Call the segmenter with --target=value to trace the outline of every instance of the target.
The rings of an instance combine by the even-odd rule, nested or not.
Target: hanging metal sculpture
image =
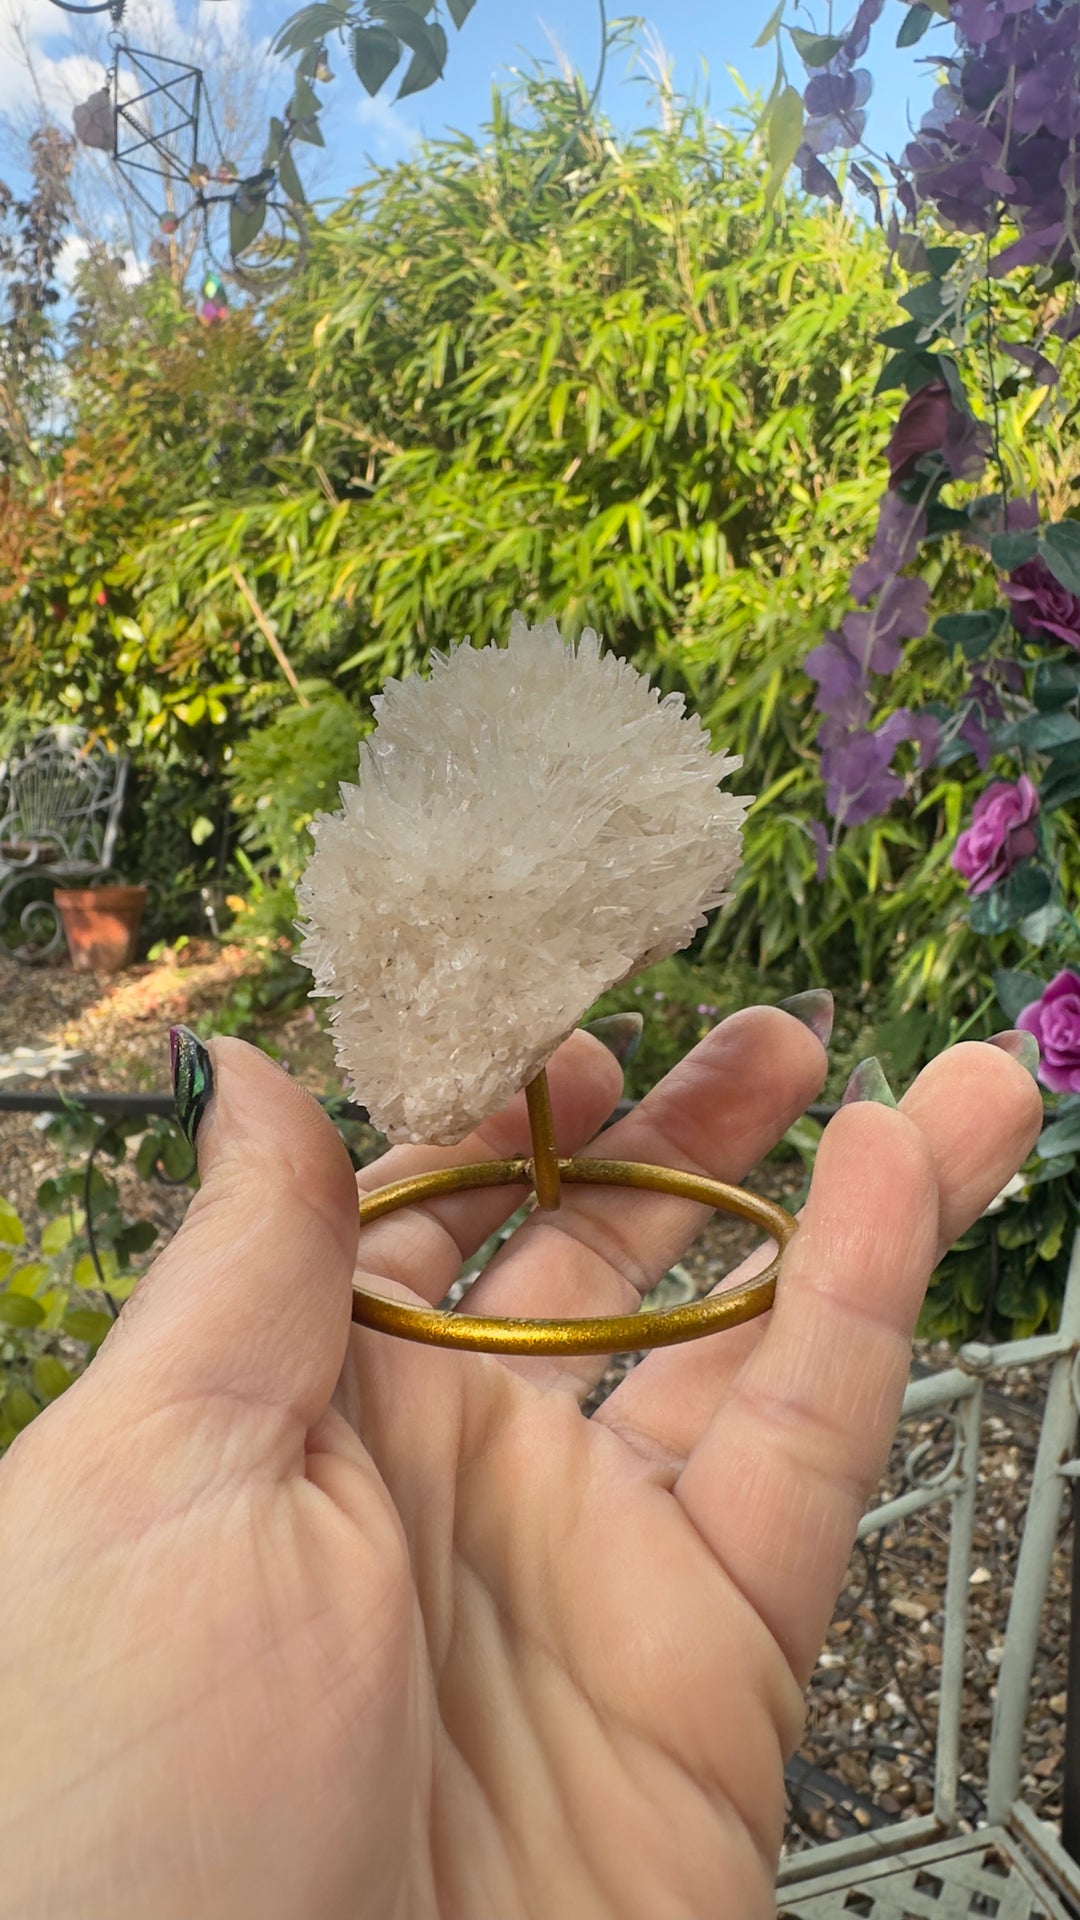
[[[108,12],[111,16],[114,27],[119,26],[125,10],[126,0],[94,0],[93,4],[82,5],[74,4],[72,0],[52,0],[52,3],[68,13],[79,15],[91,15]]]
[[[301,77],[284,121],[274,119],[260,170],[244,177],[223,149],[201,67],[131,45],[120,26],[125,0],[99,0],[84,8],[70,0],[52,0],[69,12],[109,12],[114,23],[108,39],[113,56],[103,85],[73,111],[73,127],[80,144],[106,153],[165,238],[171,238],[189,221],[198,225],[215,290],[208,294],[204,285],[200,319],[223,319],[226,309],[220,275],[227,270],[244,287],[258,291],[294,268],[305,249],[304,195],[290,150],[293,139],[313,138],[308,122],[319,110],[307,79]],[[315,63],[328,73],[322,48],[317,50]],[[227,220],[227,237],[215,231]]]

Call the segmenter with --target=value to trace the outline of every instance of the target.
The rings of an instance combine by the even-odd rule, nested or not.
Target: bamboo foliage
[[[496,95],[486,134],[428,144],[408,163],[378,173],[316,225],[304,267],[261,314],[237,314],[209,335],[158,304],[138,330],[85,345],[70,365],[67,438],[55,457],[101,479],[62,521],[27,494],[4,525],[0,582],[16,642],[7,681],[24,695],[93,702],[117,730],[217,764],[207,749],[293,697],[286,676],[331,678],[361,714],[385,677],[419,669],[433,647],[506,634],[511,611],[557,616],[569,634],[589,623],[666,687],[686,690],[724,747],[744,754],[743,788],[759,794],[738,901],[711,941],[763,969],[797,961],[805,977],[848,970],[852,945],[861,982],[894,975],[901,998],[934,992],[963,1007],[973,964],[946,852],[961,789],[936,778],[906,811],[851,837],[823,887],[815,878],[809,824],[822,810],[805,655],[843,608],[847,576],[872,535],[892,403],[874,392],[881,357],[873,336],[896,317],[883,241],[838,210],[767,195],[767,160],[746,140],[670,100],[661,125],[621,139],[587,116],[575,85],[537,78],[514,106]],[[892,686],[897,703],[951,698],[959,670],[926,641]],[[107,613],[75,600],[88,564],[105,585]],[[963,584],[955,556],[940,568],[940,611]],[[59,618],[49,569],[70,582]],[[937,931],[953,902],[956,923],[943,945]]]

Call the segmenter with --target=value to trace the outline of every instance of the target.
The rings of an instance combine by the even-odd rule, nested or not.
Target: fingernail
[[[791,1015],[807,1027],[825,1048],[829,1045],[834,1019],[834,997],[828,989],[817,988],[798,993],[776,1003],[780,1009]]]
[[[174,1098],[178,1123],[190,1144],[194,1145],[197,1131],[214,1090],[212,1066],[207,1049],[192,1031],[182,1024],[169,1029],[170,1055]]]
[[[614,1056],[624,1069],[632,1061],[638,1050],[642,1036],[644,1023],[643,1014],[635,1011],[625,1011],[606,1016],[585,1025],[583,1030],[599,1040]]]
[[[841,1106],[869,1100],[895,1108],[898,1104],[878,1059],[872,1056],[856,1066],[850,1077],[841,1099]]]
[[[994,1046],[1008,1054],[1035,1077],[1040,1063],[1040,1049],[1035,1035],[1027,1031],[1014,1029],[1004,1031],[989,1038],[986,1044]]]

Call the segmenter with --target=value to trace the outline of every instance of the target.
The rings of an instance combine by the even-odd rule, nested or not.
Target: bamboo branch
[[[300,687],[293,669],[279,639],[239,566],[232,562],[231,573],[289,685],[301,706],[305,708],[310,707],[310,702]]]

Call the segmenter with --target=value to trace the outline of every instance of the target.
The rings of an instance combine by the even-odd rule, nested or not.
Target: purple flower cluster
[[[941,62],[947,75],[903,160],[918,203],[931,202],[947,225],[958,231],[992,234],[1004,209],[1021,236],[997,255],[993,270],[1001,276],[1017,266],[1045,265],[1074,255],[1071,212],[1080,184],[1080,80],[1076,7],[1067,0],[953,0],[952,18],[963,43],[958,54]]]
[[[937,749],[941,728],[932,716],[901,707],[872,730],[874,676],[890,676],[900,664],[904,642],[926,632],[929,586],[923,579],[901,576],[927,533],[927,505],[945,478],[973,478],[982,470],[988,451],[985,431],[956,404],[944,381],[932,381],[912,395],[902,409],[888,449],[890,480],[869,554],[851,575],[850,588],[857,605],[806,659],[805,670],[818,686],[814,705],[823,716],[818,735],[828,810],[838,828],[858,825],[884,812],[904,790],[904,780],[892,767],[898,745],[909,740],[918,744],[921,767],[928,764]],[[986,732],[974,708],[961,724],[978,733],[969,743],[981,751]]]
[[[1072,210],[1080,192],[1080,41],[1075,0],[952,0],[952,21],[960,41],[959,52],[939,62],[946,76],[899,166],[891,162],[897,199],[912,219],[924,202],[934,205],[945,224],[957,231],[993,235],[1004,210],[1020,234],[996,256],[995,271],[1001,276],[1015,267],[1078,261]],[[804,137],[795,157],[806,191],[840,201],[840,190],[823,157],[860,144],[873,78],[859,65],[885,0],[863,0],[826,66],[813,69],[804,90]],[[874,181],[859,166],[851,165],[852,182],[878,202]]]
[[[795,164],[800,170],[805,191],[841,202],[841,193],[834,175],[823,163],[821,156],[832,151],[849,149],[861,143],[866,121],[865,108],[873,88],[871,73],[857,65],[869,47],[871,31],[883,9],[885,0],[863,0],[833,57],[823,69],[814,70],[804,92],[805,117],[802,141],[795,155]],[[852,170],[857,184],[861,169]]]

